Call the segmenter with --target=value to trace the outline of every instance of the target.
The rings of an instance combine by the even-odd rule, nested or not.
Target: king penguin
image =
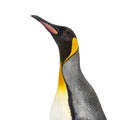
[[[50,113],[50,120],[107,120],[103,111],[101,105],[97,96],[94,90],[90,84],[88,82],[84,76],[82,72],[80,67],[79,52],[79,48],[77,38],[75,34],[70,28],[62,26],[55,25],[43,19],[38,16],[34,15],[32,15],[32,17],[39,21],[50,33],[54,39],[58,46],[60,55],[60,63],[59,76],[57,92],[56,93],[53,104],[52,105]]]

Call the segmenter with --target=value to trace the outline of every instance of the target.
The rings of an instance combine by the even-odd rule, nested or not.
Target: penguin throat
[[[61,120],[65,119],[66,120],[72,120],[72,117],[74,114],[70,113],[73,111],[71,111],[72,107],[71,109],[69,105],[70,104],[69,99],[69,93],[70,95],[68,88],[67,81],[66,83],[65,77],[63,71],[64,73],[63,69],[63,65],[68,61],[69,61],[69,60],[78,50],[78,46],[77,39],[75,38],[73,38],[72,43],[72,47],[71,51],[69,55],[64,61],[65,62],[61,61],[60,63],[59,76],[58,86],[55,98],[51,112],[54,117],[55,111],[59,111],[58,115],[56,116],[58,116],[62,119]],[[72,114],[72,116],[70,115]]]

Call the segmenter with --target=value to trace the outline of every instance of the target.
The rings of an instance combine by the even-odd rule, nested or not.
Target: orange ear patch
[[[70,55],[66,58],[65,62],[75,53],[77,52],[78,48],[79,48],[77,39],[74,37],[72,40],[72,46]]]

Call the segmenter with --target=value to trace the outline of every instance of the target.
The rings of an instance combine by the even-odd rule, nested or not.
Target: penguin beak
[[[50,33],[54,35],[58,35],[58,31],[56,30],[56,26],[48,22],[36,15],[31,15],[31,17],[32,17],[39,21]]]

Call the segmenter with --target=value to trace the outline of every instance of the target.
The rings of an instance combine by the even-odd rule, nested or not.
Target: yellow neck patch
[[[63,75],[62,70],[62,63],[60,63],[59,78],[58,85],[58,91],[65,92],[66,90],[66,86]]]

